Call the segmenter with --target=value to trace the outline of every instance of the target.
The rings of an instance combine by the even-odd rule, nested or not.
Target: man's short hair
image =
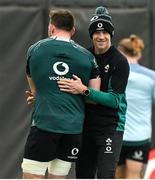
[[[53,24],[54,25],[59,29],[67,31],[71,31],[74,25],[74,18],[71,12],[67,10],[50,10],[49,16],[50,20],[50,24]]]

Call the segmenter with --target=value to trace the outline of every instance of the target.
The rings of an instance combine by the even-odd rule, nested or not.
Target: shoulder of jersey
[[[51,38],[47,38],[40,40],[35,43],[34,44],[30,46],[29,50],[31,51],[36,49],[37,48],[38,48],[43,44],[47,42],[51,41]]]
[[[115,47],[113,46],[111,49],[110,53],[110,57],[118,60],[117,61],[117,62],[126,61],[127,63],[127,60],[125,56]]]
[[[140,65],[138,66],[142,69],[141,70],[143,73],[148,75],[149,76],[155,81],[155,71],[142,65]]]
[[[82,52],[90,56],[93,56],[91,52],[82,46],[72,40],[71,39],[71,44],[72,42],[73,47],[77,48]]]

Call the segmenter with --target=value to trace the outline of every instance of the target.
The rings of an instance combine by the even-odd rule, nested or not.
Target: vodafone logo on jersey
[[[53,65],[53,69],[56,74],[61,76],[62,75],[66,75],[68,73],[69,69],[69,67],[66,63],[62,62],[57,62]],[[58,70],[61,69],[63,70]]]
[[[60,78],[65,78],[63,76],[67,74],[69,71],[69,66],[67,65],[68,64],[61,61],[57,61],[59,62],[54,63],[52,69],[55,73],[57,76],[49,76],[49,79],[52,80],[60,80]]]

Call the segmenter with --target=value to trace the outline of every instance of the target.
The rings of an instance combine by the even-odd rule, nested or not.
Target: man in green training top
[[[68,79],[72,79],[73,74],[75,74],[82,79],[83,82],[87,85],[91,85],[97,89],[100,87],[100,80],[98,77],[98,69],[94,57],[90,52],[74,42],[70,39],[74,33],[74,20],[73,15],[68,11],[64,10],[50,11],[49,35],[50,37],[39,41],[30,47],[27,54],[27,77],[32,94],[35,98],[35,102],[32,117],[32,124],[25,148],[24,157],[22,165],[23,171],[23,178],[43,178],[47,169],[48,169],[49,178],[65,178],[69,171],[71,166],[71,162],[76,161],[79,153],[81,135],[84,117],[84,95],[87,95],[87,88],[83,90],[83,95],[75,95],[60,91],[58,86],[57,81],[63,78]]]

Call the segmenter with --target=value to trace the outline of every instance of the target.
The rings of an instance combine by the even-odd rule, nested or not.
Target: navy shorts
[[[31,128],[25,147],[24,158],[38,161],[43,162],[47,162],[52,160],[56,158],[60,159],[65,161],[74,162],[77,160],[80,149],[81,143],[81,134],[65,134],[55,133],[44,131],[35,127],[31,127]]]
[[[145,164],[147,163],[148,159],[148,154],[151,146],[150,142],[147,142],[147,143],[140,145],[131,145],[133,146],[129,145],[131,146],[127,145],[122,145],[121,153],[120,156],[118,165],[124,165],[126,160],[127,160],[127,159],[136,161],[141,162]]]

